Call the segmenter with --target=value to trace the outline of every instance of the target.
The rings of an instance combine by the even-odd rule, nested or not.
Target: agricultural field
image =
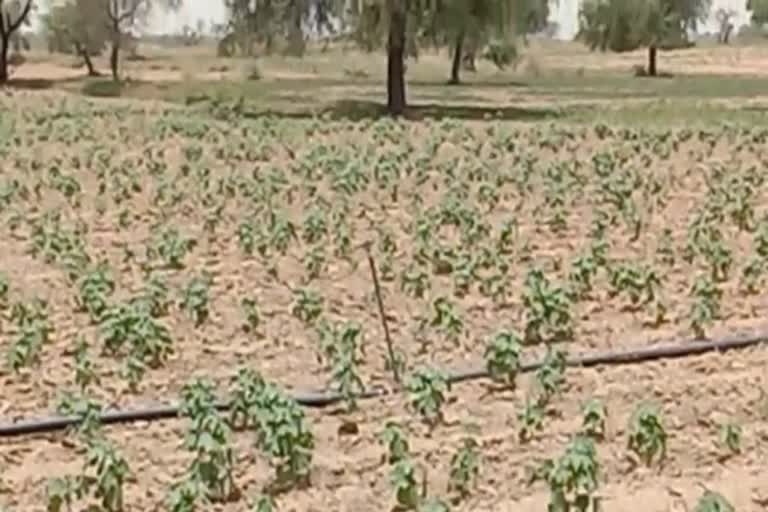
[[[763,290],[768,272],[768,128],[731,124],[641,128],[601,123],[360,120],[240,118],[193,107],[14,92],[0,99],[0,162],[0,352],[0,417],[3,423],[55,414],[79,415],[84,421],[66,431],[0,438],[0,509],[10,511],[45,510],[166,511],[558,511],[578,510],[635,511],[758,511],[768,506],[764,469],[768,454],[768,355],[758,348],[633,365],[574,368],[563,364],[572,355],[643,348],[661,342],[709,339],[764,330],[768,304]],[[181,402],[181,419],[103,426],[98,421],[99,410]],[[335,391],[341,399],[325,408],[301,408],[290,393]],[[486,369],[489,378],[454,383],[451,371]],[[215,401],[232,397],[232,409],[218,410]],[[521,364],[542,360],[537,371],[522,372]],[[374,398],[360,398],[360,391],[386,389]],[[376,282],[387,322],[382,324]]]

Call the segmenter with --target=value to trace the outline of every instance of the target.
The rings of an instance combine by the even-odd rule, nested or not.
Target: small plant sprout
[[[433,426],[443,420],[443,414],[442,407],[447,399],[445,395],[450,389],[450,383],[444,373],[435,369],[427,368],[429,369],[420,369],[415,372],[406,383],[406,387],[411,405],[416,412],[423,417],[426,422]]]
[[[381,441],[387,448],[387,455],[386,457],[387,463],[391,465],[405,459],[409,456],[409,445],[404,433],[399,425],[393,422],[388,422],[379,437]]]
[[[547,352],[541,365],[535,372],[535,383],[538,394],[538,400],[542,406],[546,406],[549,402],[560,390],[565,380],[564,376],[567,362],[565,353],[549,346]]]
[[[147,276],[142,292],[137,301],[145,303],[149,312],[152,317],[157,318],[163,317],[167,314],[171,304],[169,297],[169,290],[165,280],[159,275],[151,274]]]
[[[425,498],[418,508],[418,512],[450,512],[450,509],[446,503],[442,500],[438,498],[433,497]]]
[[[195,239],[182,237],[177,229],[168,229],[160,234],[149,247],[147,253],[148,258],[160,257],[165,265],[169,268],[177,270],[185,268],[183,261],[188,253],[193,249],[196,244]]]
[[[534,475],[534,480],[543,480],[548,484],[550,492],[548,512],[597,512],[599,499],[595,494],[598,488],[599,465],[595,448],[592,439],[580,436],[573,439],[567,447],[564,454],[558,460],[546,460]]]
[[[16,323],[16,333],[7,356],[8,365],[13,372],[18,372],[23,368],[33,366],[39,363],[42,349],[48,343],[53,329],[49,321],[47,305],[44,301],[37,300],[28,305],[20,302],[11,307],[10,321]]]
[[[236,488],[232,474],[234,469],[234,454],[229,444],[231,433],[229,426],[217,409],[213,386],[210,382],[198,379],[186,384],[182,391],[181,415],[189,421],[184,447],[195,455],[186,477],[204,486],[206,498],[212,501],[223,502],[228,501],[236,495]]]
[[[65,505],[68,511],[73,502],[91,496],[100,501],[101,509],[106,512],[122,512],[124,508],[124,496],[123,485],[130,474],[130,470],[126,460],[103,435],[101,428],[101,406],[92,400],[71,394],[66,394],[60,400],[57,408],[60,414],[70,416],[78,416],[80,420],[75,430],[86,449],[86,459],[81,475],[50,480],[48,490],[48,510],[60,511]]]
[[[76,394],[68,393],[64,393],[58,401],[56,409],[58,413],[64,416],[74,416],[79,418],[79,422],[73,427],[74,432],[82,439],[86,441],[96,438],[101,432],[101,419],[102,407],[98,402]]]
[[[740,286],[747,295],[754,295],[759,293],[764,284],[764,279],[767,269],[766,260],[761,257],[753,257],[744,267],[742,270]]]
[[[462,439],[462,445],[458,452],[454,454],[451,460],[451,467],[448,486],[448,492],[455,496],[455,501],[459,502],[467,497],[476,481],[480,470],[480,455],[477,441],[470,437]]]
[[[709,276],[700,276],[696,278],[691,289],[691,295],[693,299],[690,315],[690,324],[695,336],[700,339],[706,339],[705,329],[710,326],[719,318],[720,312],[720,301],[722,296],[722,292]]]
[[[211,501],[207,498],[207,491],[203,483],[196,480],[188,475],[186,477],[175,483],[172,486],[166,500],[166,508],[171,512],[197,512],[201,506],[207,506],[211,505]]]
[[[417,512],[445,512],[449,510],[446,504],[440,499],[428,497],[426,470],[420,483],[416,474],[416,466],[408,456],[393,463],[390,468],[390,481],[395,491],[396,505],[393,511],[400,512],[410,511]]]
[[[82,477],[75,477],[67,476],[52,479],[48,481],[46,489],[47,504],[46,509],[47,512],[71,512],[73,507],[73,502],[84,497]]]
[[[582,424],[582,430],[583,434],[596,440],[602,440],[606,432],[606,423],[607,411],[603,403],[595,399],[590,399],[583,405],[582,410],[583,417]]]
[[[119,452],[107,440],[99,439],[90,444],[87,455],[86,467],[93,469],[95,474],[86,478],[84,482],[87,489],[93,488],[94,497],[100,500],[102,510],[109,512],[122,512],[124,501],[123,485],[130,474],[130,469],[127,462]]]
[[[521,339],[514,332],[508,331],[500,331],[489,340],[485,353],[486,367],[490,376],[494,381],[501,382],[510,387],[514,387],[516,377],[520,367]]]
[[[8,276],[4,273],[0,273],[0,309],[6,309],[8,302],[8,298],[10,290],[10,280]]]
[[[323,313],[324,302],[322,297],[318,293],[313,290],[304,288],[294,291],[294,300],[291,312],[293,316],[308,325],[312,325]]]
[[[693,512],[736,512],[735,507],[721,494],[710,490],[706,490],[699,499],[694,507]]]
[[[465,331],[465,327],[463,319],[457,307],[447,299],[443,297],[438,297],[433,303],[433,315],[429,325],[445,335],[448,340],[457,343],[462,335]]]
[[[263,495],[253,502],[250,508],[250,512],[277,512],[277,504],[273,496],[267,495]]]
[[[77,301],[81,310],[88,313],[93,323],[98,323],[102,315],[106,310],[108,306],[108,300],[115,288],[115,284],[110,275],[109,269],[106,264],[101,264],[92,271],[87,273],[80,279],[79,288],[79,294]]]
[[[416,470],[415,466],[411,460],[407,458],[397,461],[392,467],[390,477],[391,484],[394,488],[398,509],[404,511],[417,511],[421,500],[420,487],[416,477]]]
[[[518,431],[518,437],[521,444],[529,441],[534,433],[542,429],[545,413],[543,406],[539,401],[532,401],[528,397],[522,409],[518,414],[518,420],[520,424]]]
[[[93,367],[93,363],[88,354],[89,345],[83,336],[79,336],[74,354],[75,360],[75,382],[82,392],[91,384],[98,384],[99,380],[98,376]]]
[[[666,457],[667,435],[663,425],[661,414],[659,407],[651,404],[641,404],[635,411],[631,417],[629,425],[629,431],[628,448],[636,454],[645,465],[650,466],[656,457],[660,462]]]
[[[241,309],[244,317],[243,330],[248,333],[256,332],[261,323],[261,317],[255,299],[247,297],[244,297],[240,303]]]
[[[525,281],[525,288],[522,299],[525,310],[526,323],[525,330],[525,341],[530,343],[547,342],[569,340],[573,335],[573,320],[569,295],[566,289],[552,284],[545,276],[541,269],[534,268],[527,275]]]
[[[363,345],[363,336],[362,327],[359,323],[350,321],[331,326],[321,320],[318,327],[321,340],[321,351],[331,367],[331,385],[334,389],[342,394],[349,410],[353,410],[357,407],[356,395],[364,391],[364,385],[362,379],[358,373],[358,364],[360,360],[358,353]]]
[[[727,422],[720,425],[719,442],[722,447],[726,449],[729,455],[736,455],[741,453],[742,439],[742,429],[740,425],[731,422]]]
[[[260,402],[266,383],[261,375],[247,367],[239,370],[236,376],[233,380],[233,389],[231,393],[229,413],[230,413],[229,422],[235,430],[242,430],[248,428],[256,429],[259,424],[259,408]]]
[[[209,302],[210,288],[212,284],[212,276],[206,273],[193,278],[182,291],[182,296],[180,304],[181,308],[185,311],[194,322],[195,327],[199,327],[206,323],[210,315],[209,306]]]
[[[256,430],[256,445],[268,456],[275,470],[275,485],[280,489],[309,485],[314,446],[314,437],[305,419],[304,412],[297,402],[286,395],[274,385],[268,383],[263,386],[258,394],[253,408],[255,416],[258,420]]]

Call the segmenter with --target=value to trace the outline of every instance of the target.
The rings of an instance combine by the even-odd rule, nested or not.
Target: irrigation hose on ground
[[[720,352],[751,347],[768,342],[768,332],[726,337],[715,340],[698,340],[651,346],[638,349],[616,352],[606,352],[576,356],[568,359],[567,365],[571,367],[589,367],[638,363],[657,360],[686,357],[716,351]],[[34,420],[26,420],[8,424],[0,424],[0,437],[12,437],[40,433],[59,431],[76,424],[81,420],[77,417],[56,416]],[[114,424],[175,418],[179,416],[179,407],[172,405],[166,405],[137,410],[114,410],[104,412],[101,417],[102,424]],[[320,408],[343,402],[344,398],[340,393],[330,391],[293,393],[292,398],[305,407]],[[448,380],[452,383],[456,383],[489,378],[489,374],[485,368],[478,368],[472,370],[448,373]],[[398,391],[376,388],[357,395],[356,399],[370,399],[395,393]],[[520,372],[532,372],[542,365],[541,360],[522,364]],[[222,410],[228,410],[229,403],[219,403],[218,408]]]

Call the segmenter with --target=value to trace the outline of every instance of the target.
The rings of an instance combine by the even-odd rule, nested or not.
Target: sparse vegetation
[[[721,81],[710,91],[706,76],[634,83],[613,70],[537,76],[505,67],[525,60],[528,50],[510,43],[512,24],[492,27],[497,7],[480,13],[474,1],[406,22],[405,53],[414,90],[438,106],[411,105],[416,122],[395,121],[358,104],[383,77],[377,71],[353,72],[360,56],[349,48],[349,72],[312,105],[327,106],[344,86],[353,107],[305,117],[303,106],[262,116],[278,96],[314,94],[325,70],[307,72],[319,52],[331,60],[344,41],[329,43],[325,51],[295,36],[298,11],[270,21],[280,31],[250,40],[247,25],[229,27],[222,50],[244,54],[238,61],[221,57],[218,80],[206,82],[207,99],[192,105],[121,103],[14,91],[2,97],[0,200],[0,338],[3,417],[37,416],[57,402],[58,412],[82,419],[62,441],[32,450],[27,439],[12,439],[0,475],[0,508],[68,510],[259,510],[350,507],[441,512],[490,506],[569,512],[626,507],[633,495],[601,491],[604,481],[624,491],[625,484],[655,486],[675,477],[681,485],[704,464],[750,465],[763,456],[752,373],[766,366],[761,351],[732,366],[735,355],[593,370],[572,366],[577,354],[641,345],[674,335],[705,340],[757,326],[766,311],[761,296],[768,263],[768,214],[764,176],[768,131],[742,108],[731,123],[707,123],[706,114],[733,112],[765,85],[749,78]],[[74,52],[97,70],[105,65],[97,54],[127,26],[63,28],[85,20],[73,1],[48,20]],[[121,62],[114,82],[90,80],[87,87],[114,95],[166,95],[189,102],[202,76],[180,85],[128,80],[134,71],[177,61],[161,55],[145,64]],[[174,399],[181,403],[181,419],[149,425],[106,427],[99,420],[105,409]],[[614,108],[564,106],[553,123],[528,110],[525,96],[580,101],[616,98],[619,90],[633,99]],[[321,388],[338,393],[339,403],[321,410],[301,408],[290,392]],[[467,85],[444,91],[445,58],[431,53],[429,38],[459,61]],[[363,45],[382,46],[394,11],[385,9],[364,23]],[[734,510],[724,496],[707,489],[693,508],[709,512]],[[307,60],[286,60],[301,81],[272,76],[284,45]],[[482,385],[460,383],[450,372],[472,361],[486,380]],[[382,320],[365,260],[369,252],[378,269],[385,312]],[[188,32],[189,52],[212,52],[208,39]],[[229,82],[240,59],[260,79]],[[485,55],[504,71],[469,70]],[[49,468],[44,480],[10,466]],[[685,110],[706,97],[729,105]],[[493,104],[501,89],[521,108]],[[654,46],[649,35],[651,27],[629,46]],[[467,108],[470,91],[490,106]],[[383,319],[395,345],[391,355],[384,342]],[[385,388],[377,400],[363,400],[360,393]],[[719,424],[706,419],[725,410],[732,417]],[[396,114],[406,103],[403,91],[389,109]],[[727,363],[729,375],[721,384],[716,372]],[[534,468],[531,488],[524,487],[527,468]],[[535,26],[546,13],[537,10],[528,21]],[[511,90],[508,80],[521,77],[527,82]],[[275,53],[252,60],[271,43]],[[505,120],[530,115],[530,125]],[[547,45],[531,38],[530,53]],[[725,477],[713,468],[712,487]],[[403,379],[394,383],[393,364]]]

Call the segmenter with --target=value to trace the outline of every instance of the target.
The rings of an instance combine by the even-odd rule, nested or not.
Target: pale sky
[[[168,34],[179,33],[185,24],[195,27],[199,19],[205,20],[207,30],[211,23],[222,23],[225,19],[225,9],[221,0],[183,0],[183,7],[177,12],[164,12],[158,8],[153,15],[145,32],[157,34]],[[577,17],[579,0],[554,0],[552,10],[552,20],[558,22],[560,29],[557,37],[561,39],[571,39],[577,31]],[[736,13],[734,24],[737,30],[740,26],[749,22],[749,15],[745,8],[746,0],[713,0],[712,18],[699,31],[706,32],[717,32],[717,24],[714,19],[714,12],[720,7],[733,9]]]
[[[199,19],[205,20],[207,30],[210,26],[211,22],[216,23],[221,23],[225,21],[225,13],[224,2],[220,0],[183,0],[183,7],[177,12],[164,12],[159,9],[156,10],[151,19],[146,31],[150,33],[163,34],[170,34],[180,32],[185,24],[195,28]]]

